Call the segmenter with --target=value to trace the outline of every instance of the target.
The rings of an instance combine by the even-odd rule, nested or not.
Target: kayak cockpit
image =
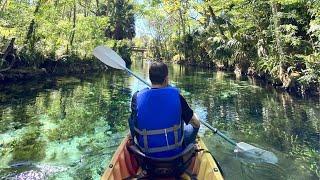
[[[106,180],[134,179],[139,177],[144,176],[144,173],[139,165],[139,159],[131,153],[128,148],[128,144],[130,141],[130,136],[126,136],[116,151],[109,165],[106,169],[101,179]],[[217,163],[212,156],[208,151],[202,140],[198,138],[195,146],[198,151],[195,155],[191,157],[189,165],[184,173],[179,177],[182,179],[206,179],[219,180],[223,179],[222,172]],[[162,179],[176,179],[173,177],[167,177],[165,178],[159,178]],[[149,179],[155,179],[154,175],[153,177]]]

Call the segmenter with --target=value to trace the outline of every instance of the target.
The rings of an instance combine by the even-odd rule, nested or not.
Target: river
[[[0,86],[0,179],[99,179],[121,140],[128,133],[127,119],[130,113],[130,105],[131,95],[136,91],[146,86],[125,72],[109,69],[102,73],[40,79],[32,81]],[[271,87],[247,78],[238,79],[230,73],[216,72],[205,69],[172,65],[169,70],[171,84],[180,88],[183,95],[200,118],[216,127],[236,141],[242,141],[274,153],[278,159],[277,163],[240,155],[233,152],[235,148],[203,126],[199,132],[209,149],[219,162],[227,179],[319,179],[320,175],[320,99],[316,97],[301,98],[291,96],[283,92],[278,92]],[[148,64],[140,61],[134,61],[131,69],[147,79]]]

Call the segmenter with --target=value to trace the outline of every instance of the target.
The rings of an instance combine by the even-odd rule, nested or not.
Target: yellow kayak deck
[[[135,175],[139,173],[141,169],[138,165],[133,155],[131,155],[127,149],[127,144],[129,140],[129,136],[126,136],[114,154],[112,159],[109,165],[106,169],[101,179],[104,180],[121,180]],[[193,174],[195,174],[198,180],[210,179],[211,180],[223,180],[222,173],[217,163],[214,159],[201,139],[202,138],[198,138],[196,143],[198,149],[205,149],[202,151],[198,152],[196,156],[193,159],[188,169]],[[191,179],[185,172],[181,177],[181,179],[187,179],[185,180]],[[163,179],[175,179],[173,178],[160,178]]]

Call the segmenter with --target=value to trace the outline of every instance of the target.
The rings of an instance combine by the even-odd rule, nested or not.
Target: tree
[[[110,14],[110,25],[106,28],[105,32],[107,37],[116,39],[117,40],[121,40],[126,38],[131,39],[135,36],[134,12],[132,11],[134,10],[133,5],[130,1],[120,0],[112,1],[108,1],[109,6],[112,4],[114,8],[108,8],[107,14]]]

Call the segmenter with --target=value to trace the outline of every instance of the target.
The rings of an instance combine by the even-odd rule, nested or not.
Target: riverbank
[[[209,62],[198,63],[193,61],[186,61],[180,60],[182,61],[175,61],[172,63],[186,66],[190,66],[197,67],[208,68],[214,71],[218,71],[233,72],[238,79],[245,77],[254,78],[252,79],[260,81],[263,83],[273,87],[277,90],[284,91],[296,96],[320,96],[320,82],[315,81],[313,84],[302,84],[299,80],[302,76],[302,72],[296,72],[298,71],[290,72],[284,72],[276,77],[274,77],[270,74],[265,72],[258,71],[257,68],[251,66],[246,68],[241,68],[241,66],[235,65],[227,66],[223,64],[219,63],[215,63],[211,61]],[[173,61],[166,61],[169,62]]]
[[[8,83],[29,80],[36,78],[47,77],[61,75],[82,74],[90,72],[97,72],[105,69],[105,65],[92,56],[92,50],[96,45],[92,47],[88,50],[84,50],[82,54],[75,50],[67,50],[64,52],[57,53],[56,51],[48,52],[44,52],[37,49],[15,44],[16,38],[7,39],[3,38],[0,42],[0,83]],[[125,61],[127,65],[131,65],[131,42],[127,40],[111,41],[111,47],[121,55]]]
[[[46,60],[37,67],[20,67],[11,69],[0,75],[0,83],[4,84],[8,84],[21,81],[25,81],[42,78],[56,76],[76,74],[84,74],[90,72],[97,72],[102,71],[106,68],[103,64],[96,60],[80,60],[58,61]]]

